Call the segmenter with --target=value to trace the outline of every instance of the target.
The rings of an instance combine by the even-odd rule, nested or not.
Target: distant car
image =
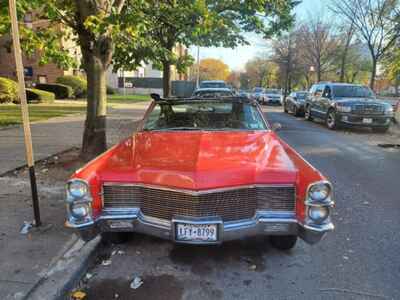
[[[212,98],[219,97],[230,97],[235,96],[235,94],[231,89],[227,88],[201,88],[194,91],[192,97]]]
[[[282,105],[282,98],[281,91],[278,89],[266,89],[264,93],[265,93],[265,98],[264,96],[265,102],[263,103],[268,104],[273,104]]]
[[[224,81],[220,80],[211,80],[209,81],[202,81],[199,86],[199,89],[210,88],[229,88],[227,84]]]
[[[259,103],[264,103],[265,101],[265,99],[264,88],[260,87],[255,87],[253,90],[252,95],[251,97]]]
[[[278,249],[288,250],[294,247],[298,237],[311,244],[318,242],[326,233],[335,229],[330,216],[334,202],[332,184],[273,131],[266,120],[258,104],[254,100],[237,97],[214,99],[162,99],[158,96],[154,98],[137,129],[132,135],[96,158],[74,173],[67,185],[66,201],[67,205],[67,227],[76,229],[86,241],[101,233],[104,239],[110,241],[121,241],[126,234],[136,232],[170,240],[174,242],[201,245],[216,244],[258,235],[270,237],[271,244]]]
[[[243,90],[239,90],[237,93],[239,97],[249,98],[249,94],[248,92]]]
[[[310,91],[310,96],[306,99],[305,118],[310,121],[314,118],[318,118],[324,120],[328,128],[334,130],[346,126],[357,126],[368,127],[377,132],[385,132],[389,129],[393,116],[393,109],[392,105],[381,100],[377,100],[372,90],[366,86],[353,84],[339,83],[318,83],[313,85]]]
[[[283,105],[284,107],[284,111],[287,113],[293,113],[295,116],[304,115],[305,109],[305,103],[308,93],[307,91],[297,91],[289,94],[284,101]]]

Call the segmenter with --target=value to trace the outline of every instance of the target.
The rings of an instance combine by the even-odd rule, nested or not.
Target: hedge
[[[61,84],[36,84],[36,88],[42,90],[54,93],[56,98],[57,99],[61,99],[72,98],[73,96],[73,90],[70,86]]]
[[[26,88],[27,101],[30,102],[35,101],[33,102],[44,103],[53,103],[55,99],[55,95],[54,93],[41,90],[37,89],[29,88],[27,90]]]
[[[0,77],[0,103],[10,103],[18,101],[18,86],[16,82],[7,78],[3,77]]]
[[[57,83],[69,86],[73,89],[74,96],[77,98],[81,98],[86,96],[87,92],[87,81],[83,78],[79,76],[66,75],[64,76],[59,77],[56,79],[56,83]]]

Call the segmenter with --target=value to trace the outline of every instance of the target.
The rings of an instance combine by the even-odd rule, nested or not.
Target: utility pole
[[[35,226],[41,226],[39,203],[34,165],[33,150],[29,118],[29,114],[26,96],[24,74],[22,59],[22,53],[20,43],[17,15],[16,6],[16,0],[9,0],[9,11],[11,22],[13,45],[19,89],[19,96],[21,103],[21,108],[25,142],[27,163],[29,170],[31,188],[33,207]]]

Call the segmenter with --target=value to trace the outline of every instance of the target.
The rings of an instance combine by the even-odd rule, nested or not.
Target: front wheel
[[[336,113],[335,111],[331,109],[328,113],[326,117],[326,124],[329,129],[334,130],[338,129],[338,123],[336,117]]]
[[[308,105],[305,110],[305,118],[306,120],[311,121],[313,120],[313,118],[311,114],[311,109],[310,105]]]
[[[295,245],[297,241],[297,236],[293,235],[289,235],[285,236],[270,236],[270,241],[272,246],[277,249],[282,250],[288,250],[292,249]]]
[[[284,109],[284,112],[287,113],[288,113],[287,105],[285,104],[283,105]]]

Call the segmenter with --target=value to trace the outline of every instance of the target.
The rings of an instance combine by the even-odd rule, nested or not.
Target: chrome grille
[[[188,193],[183,191],[179,191],[146,187],[137,185],[103,185],[103,200],[105,209],[106,208],[140,207],[143,214],[149,216],[170,220],[175,216],[202,217],[221,217],[223,221],[228,221],[246,219],[253,217],[257,209],[272,211],[294,211],[295,207],[295,188],[291,186],[265,186],[249,187],[225,190],[220,190],[204,193]]]
[[[382,105],[372,104],[358,104],[354,106],[354,108],[353,112],[359,114],[372,115],[376,115],[383,114],[384,112],[384,108]]]

